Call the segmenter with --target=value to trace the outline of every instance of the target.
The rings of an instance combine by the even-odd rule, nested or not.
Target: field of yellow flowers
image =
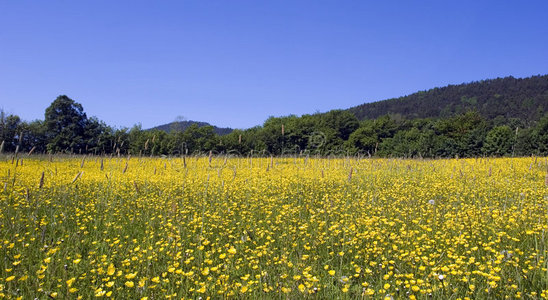
[[[194,157],[178,158],[21,156],[17,158],[5,155],[0,158],[0,299],[87,299],[97,297],[120,299],[318,298],[323,299],[455,299],[548,298],[548,183],[546,158],[457,159],[441,160],[290,158],[256,158]]]

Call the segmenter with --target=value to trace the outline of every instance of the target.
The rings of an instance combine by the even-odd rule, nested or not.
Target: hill
[[[195,123],[198,127],[211,126],[214,128],[214,132],[219,135],[225,135],[230,133],[234,130],[230,128],[221,128],[210,124],[206,122],[188,121],[177,121],[155,127],[148,130],[159,130],[164,131],[169,133],[174,130],[179,131],[185,131],[189,127]]]
[[[437,88],[419,92],[405,96],[371,103],[367,103],[347,109],[360,120],[369,119],[374,119],[387,114],[400,116],[406,119],[423,118],[447,118],[470,111],[477,111],[487,119],[503,118],[508,119],[516,118],[529,123],[537,120],[542,117],[548,108],[548,75],[540,75],[520,79],[512,77],[499,78]]]

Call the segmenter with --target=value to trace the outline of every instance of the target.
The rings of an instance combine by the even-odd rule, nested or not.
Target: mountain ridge
[[[195,124],[199,127],[212,126],[215,133],[222,136],[230,133],[234,130],[232,128],[224,127],[218,127],[206,122],[187,120],[189,121],[176,121],[161,125],[159,125],[147,130],[160,130],[169,133],[172,131],[183,131],[183,132],[191,126]]]
[[[396,115],[407,119],[426,118],[448,118],[469,111],[477,111],[487,119],[504,118],[508,119],[517,118],[529,122],[535,121],[542,117],[548,107],[548,75],[536,75],[523,78],[515,78],[511,76],[501,78],[489,79],[454,85],[451,84],[443,87],[436,87],[428,90],[420,91],[404,96],[366,103],[345,109],[355,115],[359,120],[374,119],[384,115]]]

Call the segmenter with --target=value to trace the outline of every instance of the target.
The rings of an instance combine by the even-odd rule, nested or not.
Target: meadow
[[[393,299],[548,299],[548,163],[545,157],[424,160],[292,157],[280,158],[180,157],[176,158],[51,156],[2,155],[0,161],[0,299],[87,299],[97,297],[120,299]]]

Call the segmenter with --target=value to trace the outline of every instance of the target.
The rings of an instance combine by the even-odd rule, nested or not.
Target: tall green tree
[[[49,141],[47,148],[49,152],[71,152],[80,153],[85,151],[86,141],[85,133],[87,122],[87,117],[83,109],[82,105],[64,95],[60,95],[46,110],[45,115],[46,134]]]

